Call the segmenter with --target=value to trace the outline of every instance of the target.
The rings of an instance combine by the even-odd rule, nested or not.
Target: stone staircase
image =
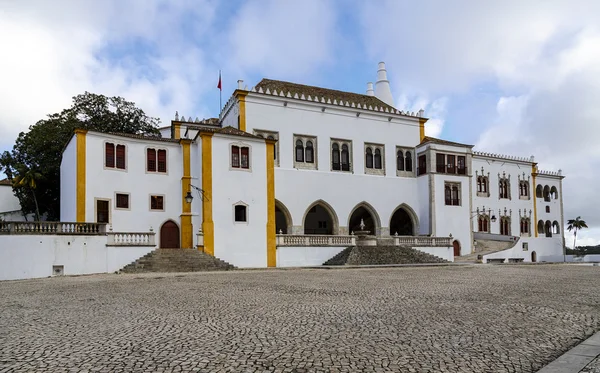
[[[219,271],[235,269],[234,266],[217,258],[194,249],[157,249],[129,264],[118,272],[123,273],[165,272],[187,272],[210,271]]]
[[[459,257],[455,257],[454,262],[457,263],[476,263],[479,255],[483,256],[512,248],[516,245],[518,241],[501,241],[491,240],[477,239],[477,245],[474,252],[470,254],[464,255]]]
[[[324,265],[378,265],[401,264],[430,263],[450,263],[442,258],[419,251],[410,247],[400,246],[379,245],[377,246],[359,246],[347,248],[324,263]]]

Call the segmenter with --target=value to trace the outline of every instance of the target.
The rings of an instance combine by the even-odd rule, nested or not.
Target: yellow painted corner
[[[266,228],[267,246],[267,267],[276,267],[276,244],[275,199],[274,161],[275,143],[274,141],[267,141],[266,144],[267,149],[266,156],[267,186],[267,224]]]
[[[87,130],[75,130],[76,138],[76,212],[76,222],[85,222],[86,218],[86,138]]]
[[[246,131],[246,100],[247,92],[240,91],[236,91],[236,95],[238,99],[239,103],[239,129],[242,131]]]
[[[202,149],[202,188],[204,192],[204,196],[202,204],[202,210],[203,216],[202,229],[204,233],[204,252],[214,256],[214,229],[212,205],[212,133],[201,133]]]
[[[181,229],[181,248],[193,248],[193,228],[191,216],[191,204],[186,202],[185,197],[191,189],[191,140],[185,139],[180,140],[182,148],[183,176],[182,174],[181,183],[182,213],[180,217]]]
[[[419,123],[420,137],[420,141],[424,141],[423,140],[425,137],[425,123],[426,123],[428,119],[424,118],[419,118]]]
[[[176,139],[180,139],[181,137],[180,128],[181,130],[181,124],[179,123],[175,123],[177,124],[173,124],[173,138]]]

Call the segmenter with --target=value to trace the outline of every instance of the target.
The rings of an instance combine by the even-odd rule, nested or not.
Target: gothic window
[[[413,170],[413,166],[412,155],[410,151],[407,151],[405,155],[405,170],[408,172],[412,172]]]
[[[250,154],[249,150],[250,150],[248,146],[235,145],[231,145],[231,168],[244,169],[250,169]]]
[[[366,152],[366,167],[369,168],[373,168],[373,153],[371,148],[369,147],[367,147]]]
[[[559,196],[558,195],[558,191],[556,187],[554,186],[552,186],[550,190],[550,194],[551,198],[557,200]]]
[[[520,223],[520,234],[523,235],[530,235],[530,219],[528,218],[521,218]]]
[[[313,136],[303,135],[294,135],[294,145],[295,143],[294,152],[294,168],[313,169],[317,169],[317,138]]]
[[[547,237],[551,238],[552,236],[553,231],[552,229],[552,225],[550,221],[546,221],[544,225],[544,230],[546,234],[546,238]]]
[[[456,183],[445,183],[445,205],[454,206],[460,206],[460,184]]]
[[[489,223],[489,216],[486,214],[480,214],[478,217],[478,232],[482,232],[489,233],[490,224]]]
[[[488,197],[489,195],[489,180],[487,176],[477,176],[477,195],[481,197]]]
[[[166,173],[167,169],[166,164],[166,150],[162,149],[156,149],[148,148],[146,152],[147,161],[146,166],[147,164],[147,172],[155,172]]]
[[[519,183],[519,192],[520,198],[524,199],[528,199],[529,197],[529,182],[522,180]]]
[[[276,141],[275,145],[274,154],[275,166],[279,166],[279,133],[277,132],[264,130],[254,129],[254,134],[262,138],[265,138],[269,140],[274,140]]]
[[[382,169],[382,161],[381,150],[379,149],[375,149],[374,160],[374,168],[377,169]]]
[[[126,169],[125,153],[125,145],[110,143],[105,143],[105,167],[108,168]]]
[[[351,171],[351,141],[347,140],[335,139],[331,139],[331,169],[334,171]]]
[[[550,189],[548,185],[545,185],[543,189],[543,197],[545,202],[550,202],[551,200],[550,193]]]
[[[404,155],[402,150],[397,150],[397,170],[399,171],[403,171],[405,170]]]
[[[499,179],[499,198],[502,199],[510,199],[510,180],[504,177]]]
[[[543,188],[542,186],[538,184],[536,188],[536,198],[542,198],[543,196]]]
[[[555,234],[559,234],[560,232],[559,223],[556,221],[555,220],[552,224],[552,233]]]
[[[503,235],[510,235],[510,217],[504,216],[502,217],[500,217],[500,234]]]

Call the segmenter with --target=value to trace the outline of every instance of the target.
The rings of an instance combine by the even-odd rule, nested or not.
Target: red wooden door
[[[461,255],[460,250],[460,243],[457,241],[453,241],[454,256],[459,256]]]
[[[180,248],[179,237],[179,229],[177,225],[172,221],[166,221],[162,226],[160,232],[160,248]]]

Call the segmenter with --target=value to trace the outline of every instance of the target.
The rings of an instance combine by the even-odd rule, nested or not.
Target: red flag
[[[219,88],[219,90],[222,90],[221,81],[221,72],[219,72],[219,79],[218,83],[217,88]]]

